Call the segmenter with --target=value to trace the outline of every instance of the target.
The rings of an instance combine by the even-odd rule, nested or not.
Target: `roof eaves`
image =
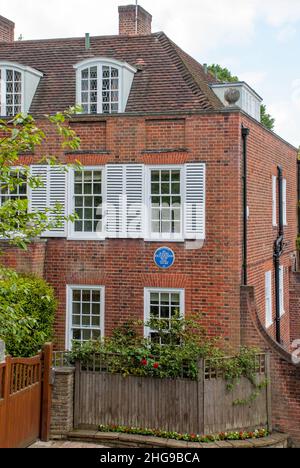
[[[185,81],[190,85],[193,91],[203,98],[204,97],[206,98],[207,106],[208,108],[219,109],[224,107],[223,103],[219,99],[210,87],[209,85],[210,83],[205,81],[198,76],[194,72],[189,65],[189,63],[184,59],[182,55],[188,55],[175,44],[172,40],[168,38],[165,33],[160,33],[160,37],[169,47],[172,51],[179,67],[183,73]],[[192,56],[190,60],[194,60]],[[198,62],[196,63],[201,66]]]

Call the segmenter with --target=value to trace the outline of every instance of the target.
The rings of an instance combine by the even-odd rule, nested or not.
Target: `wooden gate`
[[[48,440],[50,427],[50,407],[51,401],[50,382],[50,378],[52,351],[52,344],[46,344],[41,354],[31,359],[15,359],[8,357],[4,363],[0,365],[0,448],[20,448],[27,447],[37,439]]]

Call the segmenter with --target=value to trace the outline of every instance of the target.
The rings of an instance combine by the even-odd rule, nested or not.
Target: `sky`
[[[242,80],[247,81],[263,98],[268,110],[276,119],[275,132],[295,146],[300,146],[300,61],[299,57],[300,45],[300,0],[139,0],[139,4],[149,11],[153,16],[153,31],[163,31],[181,47],[193,56],[201,63],[217,63],[228,68]],[[118,33],[118,5],[124,5],[135,2],[128,0],[1,0],[0,7],[0,14],[16,22],[16,38],[22,35],[25,40],[58,37],[72,37],[83,36],[87,31],[92,35],[109,35]]]

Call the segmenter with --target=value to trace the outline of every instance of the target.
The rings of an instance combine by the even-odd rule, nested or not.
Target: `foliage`
[[[223,372],[224,377],[227,382],[227,386],[228,390],[233,390],[243,376],[247,378],[251,383],[253,385],[254,389],[249,398],[242,400],[236,400],[233,405],[246,405],[251,403],[259,397],[260,392],[267,386],[268,382],[265,378],[262,382],[256,382],[257,366],[256,357],[259,352],[259,350],[255,348],[246,348],[242,347],[239,354],[229,359],[212,359],[211,364],[221,371]]]
[[[251,403],[259,396],[261,390],[267,385],[267,381],[260,383],[256,382],[257,364],[256,356],[259,350],[246,348],[242,348],[238,354],[231,358],[227,358],[218,341],[207,338],[203,329],[199,324],[199,317],[195,316],[188,320],[182,319],[178,315],[172,318],[170,325],[167,321],[151,319],[149,323],[135,322],[127,323],[114,330],[113,336],[102,341],[92,342],[81,344],[75,342],[70,356],[73,361],[78,360],[88,363],[92,356],[97,355],[109,373],[121,374],[125,377],[129,376],[150,377],[170,379],[183,378],[197,380],[199,376],[199,363],[202,358],[208,361],[212,367],[219,371],[227,382],[228,391],[232,390],[242,377],[247,377],[254,387],[254,391],[247,400],[234,402],[235,405]],[[138,329],[142,325],[154,330],[157,338],[155,342],[141,338]]]
[[[252,432],[227,432],[214,435],[206,435],[202,436],[197,434],[181,434],[176,432],[164,431],[158,429],[154,430],[131,427],[112,425],[107,426],[101,425],[98,430],[102,433],[118,433],[136,435],[149,436],[172,440],[185,441],[190,442],[209,443],[218,441],[235,440],[239,440],[260,439],[268,436],[269,432],[265,429],[258,429]]]
[[[212,75],[213,74],[218,80],[225,82],[238,82],[239,78],[236,76],[232,75],[232,73],[226,68],[224,68],[217,64],[213,64],[208,67],[208,69]],[[261,122],[266,128],[270,130],[274,130],[275,123],[275,119],[267,112],[267,109],[265,105],[261,105]]]
[[[174,316],[170,328],[165,322],[152,320],[145,325],[155,330],[160,338],[165,340],[166,344],[162,346],[147,339],[141,339],[138,328],[144,325],[140,322],[132,322],[115,329],[111,338],[96,342],[89,342],[82,345],[75,342],[72,353],[73,359],[88,360],[90,356],[96,353],[104,355],[111,373],[120,373],[125,376],[133,375],[143,377],[172,378],[182,377],[196,380],[198,376],[198,361],[202,358],[222,356],[222,352],[215,346],[215,342],[206,338],[203,330],[195,319],[184,320]],[[166,330],[168,326],[168,338],[166,341]]]
[[[267,111],[266,105],[261,105],[261,123],[268,129],[272,131],[274,130],[275,122],[275,120]]]
[[[28,166],[22,165],[22,169],[16,171],[15,167],[19,166],[19,155],[28,153],[32,154],[36,148],[41,146],[47,137],[43,130],[38,128],[33,116],[20,114],[9,120],[0,120],[0,184],[2,192],[16,193],[22,187],[38,188],[43,186],[41,179],[32,175]],[[51,209],[32,213],[28,213],[28,199],[9,199],[0,206],[0,237],[7,239],[13,244],[24,249],[27,244],[47,230],[60,227],[65,220],[74,221],[75,216],[64,217],[61,206],[57,205]],[[50,127],[49,133],[54,128],[57,134],[57,140],[61,142],[61,148],[78,149],[80,141],[73,130],[68,126],[67,121],[74,113],[78,112],[80,108],[74,107],[62,113],[58,113],[53,116],[45,116]],[[55,157],[50,155],[44,155],[38,163],[53,165],[59,165]]]
[[[6,344],[7,353],[14,357],[30,357],[38,353],[44,343],[52,339],[54,317],[56,306],[56,302],[52,288],[43,280],[32,276],[20,275],[10,270],[6,270],[2,268],[0,271],[0,337]]]
[[[238,76],[233,76],[231,72],[226,68],[224,66],[224,68],[217,64],[213,64],[208,67],[208,69],[212,75],[213,75],[219,80],[223,82],[238,82],[239,80]]]

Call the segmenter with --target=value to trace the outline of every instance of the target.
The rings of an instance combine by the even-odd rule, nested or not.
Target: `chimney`
[[[152,31],[151,32],[152,17],[149,13],[140,6],[132,5],[128,5],[126,6],[119,6],[119,34],[122,36],[150,35]]]
[[[0,15],[0,42],[5,42],[9,43],[14,42],[14,34],[15,24],[11,21],[5,18]]]

